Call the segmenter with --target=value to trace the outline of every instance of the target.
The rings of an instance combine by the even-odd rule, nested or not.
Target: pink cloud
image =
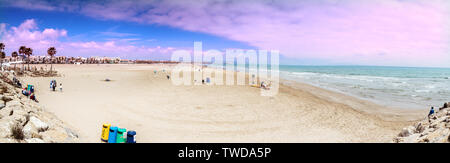
[[[76,56],[106,56],[139,59],[145,58],[148,59],[169,59],[171,52],[175,50],[174,48],[170,47],[165,48],[157,47],[136,46],[128,44],[126,40],[122,40],[119,45],[117,41],[95,42],[97,41],[84,42],[63,42],[59,40],[64,37],[69,37],[66,30],[62,29],[57,29],[47,28],[40,31],[34,19],[28,19],[17,27],[10,27],[10,30],[6,29],[6,24],[2,23],[0,26],[1,42],[6,43],[6,50],[9,55],[12,51],[17,51],[19,47],[23,45],[29,47],[33,48],[34,55],[46,55],[49,47],[54,46],[58,51],[57,55]]]

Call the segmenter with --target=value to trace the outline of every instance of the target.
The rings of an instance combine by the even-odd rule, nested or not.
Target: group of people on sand
[[[32,100],[36,102],[38,102],[38,101],[34,92],[34,87],[33,85],[29,85],[22,89],[22,94],[28,97]],[[57,84],[56,80],[52,80],[50,83],[50,88],[54,91],[56,90]],[[22,85],[20,81],[15,77],[13,77],[13,81],[17,86],[22,87]],[[60,83],[60,91],[62,91],[62,83]]]
[[[57,84],[56,80],[51,80],[50,85],[50,90],[51,88],[54,92],[56,90]],[[60,87],[59,85],[60,88],[61,93],[62,91],[62,83],[60,83]]]
[[[24,88],[23,87],[22,94],[28,97],[32,100],[36,102],[39,102],[36,97],[34,93],[34,86],[30,86],[30,88],[28,88],[28,86]]]

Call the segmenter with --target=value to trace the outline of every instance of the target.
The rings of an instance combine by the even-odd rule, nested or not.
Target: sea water
[[[302,82],[323,88],[336,91],[357,97],[363,99],[369,100],[385,106],[391,106],[403,108],[420,109],[428,108],[431,106],[440,106],[445,102],[450,101],[450,68],[427,68],[405,67],[391,67],[369,66],[306,66],[280,65],[279,69],[281,78]]]

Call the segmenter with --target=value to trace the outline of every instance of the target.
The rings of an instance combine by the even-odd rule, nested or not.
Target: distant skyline
[[[440,0],[307,0],[300,1],[290,0],[269,1],[259,0],[233,1],[235,0],[157,1],[147,0],[125,1],[107,0],[97,1],[33,0],[0,0],[0,39],[6,46],[5,52],[9,55],[23,45],[33,48],[36,55],[45,55],[48,47],[53,46],[58,50],[57,55],[74,56],[106,56],[133,59],[170,59],[170,54],[176,50],[193,50],[194,41],[203,41],[203,50],[216,49],[222,51],[226,49],[252,49],[279,50],[281,55],[280,64],[319,65],[361,65],[427,67],[450,67],[450,1]]]

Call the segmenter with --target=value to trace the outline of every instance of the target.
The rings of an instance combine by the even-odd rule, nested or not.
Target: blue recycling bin
[[[118,128],[119,127],[113,126],[109,128],[111,129],[110,130],[108,138],[108,143],[116,143],[116,139]]]
[[[136,139],[135,138],[136,132],[134,131],[128,131],[127,134],[127,138],[126,143],[136,143]]]

